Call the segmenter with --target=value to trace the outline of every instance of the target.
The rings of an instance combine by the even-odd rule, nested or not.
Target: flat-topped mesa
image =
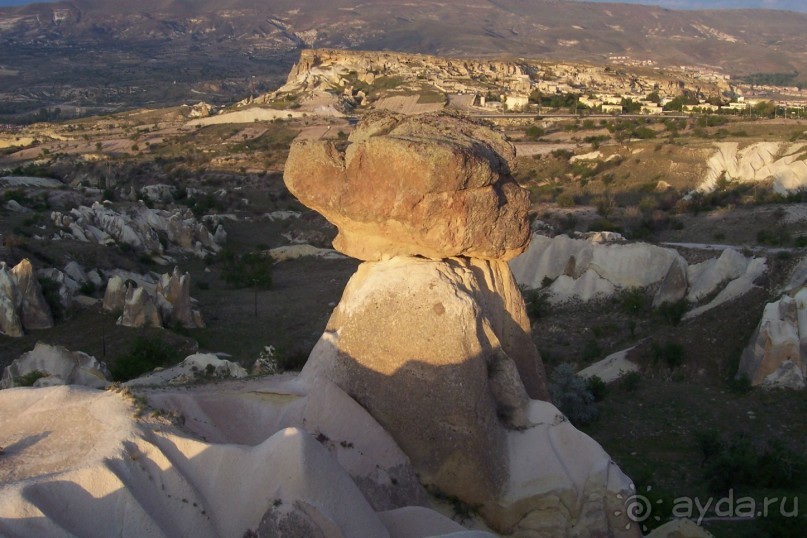
[[[349,138],[348,148],[341,153],[332,141],[299,139],[292,144],[284,175],[289,190],[304,204],[321,213],[339,229],[333,247],[347,255],[367,261],[375,261],[401,255],[441,259],[460,256],[490,260],[509,260],[524,251],[529,241],[529,194],[516,183],[511,173],[515,155],[514,147],[499,133],[485,126],[446,114],[409,116],[374,114],[366,117]]]

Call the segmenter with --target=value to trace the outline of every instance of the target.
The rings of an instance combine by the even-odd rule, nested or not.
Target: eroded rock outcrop
[[[25,259],[9,270],[5,262],[0,262],[0,334],[17,337],[23,335],[23,331],[31,330],[46,329],[54,326],[50,308],[45,300],[40,286],[29,259]]]
[[[154,286],[139,285],[131,280],[127,281],[120,275],[111,276],[107,284],[102,307],[108,311],[122,311],[118,324],[130,327],[152,326],[157,327],[179,325],[185,328],[199,328],[205,326],[200,311],[193,307],[193,301],[190,295],[190,277],[188,273],[181,274],[176,266],[173,272],[161,275]]]
[[[85,242],[95,242],[106,245],[113,244],[124,245],[135,250],[154,255],[162,255],[166,252],[163,242],[170,248],[192,253],[199,257],[218,252],[221,248],[214,236],[188,209],[161,210],[148,208],[144,205],[135,205],[119,211],[100,203],[95,203],[91,206],[80,206],[71,210],[69,214],[54,211],[50,216],[54,224],[64,229],[61,233],[61,237],[68,237]]]
[[[348,286],[304,372],[182,387],[132,387],[139,397],[130,400],[125,393],[73,387],[19,388],[0,392],[0,445],[6,447],[0,472],[0,535],[150,536],[362,536],[411,538],[458,533],[487,537],[481,532],[464,533],[459,525],[431,509],[422,483],[478,506],[486,521],[499,532],[528,536],[637,536],[638,529],[627,520],[623,502],[630,494],[630,482],[597,443],[573,427],[551,404],[536,398],[546,397],[541,360],[531,342],[524,304],[505,260],[456,256],[440,259],[386,255],[381,260],[363,263]],[[223,363],[212,357],[195,357],[188,371],[215,370]],[[163,413],[143,413],[145,404]],[[123,275],[115,293],[125,288]]]
[[[807,288],[803,288],[793,296],[783,295],[779,300],[766,305],[760,322],[748,346],[742,353],[737,376],[746,376],[754,387],[760,385],[766,388],[780,388],[801,389],[805,388],[805,374],[807,374],[807,320]]]
[[[94,357],[80,351],[72,352],[62,346],[56,346],[38,341],[33,350],[23,354],[4,369],[0,385],[0,389],[10,388],[19,385],[19,379],[33,374],[37,379],[33,382],[34,387],[72,384],[99,388],[106,387],[109,383],[110,374],[105,364],[99,361]]]
[[[166,384],[177,385],[201,381],[217,380],[231,378],[242,378],[248,375],[247,371],[238,364],[228,360],[222,359],[211,353],[196,353],[187,357],[177,365],[169,368],[159,369],[126,382],[127,386],[150,385],[162,385]]]
[[[748,257],[728,247],[717,257],[690,266],[676,250],[646,243],[600,242],[596,235],[585,239],[574,239],[562,234],[552,237],[535,233],[526,252],[511,261],[510,265],[519,284],[534,289],[545,288],[550,302],[587,301],[609,297],[622,290],[633,288],[647,289],[653,295],[653,307],[685,300],[696,307],[685,314],[684,319],[691,319],[719,305],[743,295],[756,287],[755,283],[767,270],[766,258]]]
[[[434,530],[459,531],[463,528],[442,515],[417,505],[425,497],[406,458],[365,411],[335,387],[315,394],[287,392],[281,386],[252,386],[211,393],[160,389],[154,396],[161,406],[186,418],[187,427],[182,430],[161,419],[137,420],[134,402],[119,392],[73,387],[21,388],[0,392],[0,443],[5,449],[0,474],[0,534],[7,536],[190,536],[212,538],[227,536],[333,536],[414,537],[435,534],[406,532],[411,525],[397,517],[394,511],[410,505]],[[355,428],[347,438],[332,424],[335,418]],[[198,432],[201,425],[212,440],[199,440],[187,432]],[[254,433],[256,424],[261,432],[247,439],[243,433]],[[230,436],[229,431],[242,433],[242,437]],[[283,394],[280,405],[271,404]]]
[[[284,179],[301,202],[321,212],[339,228],[335,249],[367,261],[356,270],[299,379],[309,385],[324,378],[336,384],[363,407],[385,428],[412,462],[424,486],[480,507],[487,522],[502,533],[536,531],[556,534],[598,532],[630,535],[612,509],[620,492],[627,492],[630,483],[597,444],[571,427],[548,400],[542,363],[529,335],[530,327],[523,300],[506,261],[524,250],[529,238],[526,193],[513,181],[510,170],[514,149],[497,132],[445,114],[411,117],[372,115],[352,135],[344,155],[327,142],[297,141],[292,146]],[[573,442],[578,448],[545,453],[556,435]]]
[[[707,173],[697,191],[710,192],[718,188],[721,181],[753,182],[772,181],[774,191],[781,194],[802,189],[807,185],[807,161],[805,161],[805,143],[758,142],[742,147],[736,142],[721,142],[716,144],[717,151],[707,161]]]

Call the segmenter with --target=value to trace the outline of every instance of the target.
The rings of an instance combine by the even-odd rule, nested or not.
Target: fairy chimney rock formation
[[[300,377],[307,382],[323,377],[337,384],[375,417],[411,459],[424,485],[473,504],[489,503],[503,495],[511,477],[507,432],[531,427],[529,408],[531,399],[548,400],[541,359],[530,337],[530,325],[522,298],[506,261],[524,251],[529,241],[528,195],[511,176],[514,148],[502,135],[477,123],[443,114],[408,117],[378,114],[367,117],[351,135],[343,152],[330,141],[296,140],[291,149],[284,176],[287,186],[304,204],[322,213],[340,229],[334,248],[365,261],[354,274]]]

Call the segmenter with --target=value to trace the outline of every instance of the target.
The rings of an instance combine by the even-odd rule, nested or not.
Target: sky
[[[622,3],[634,3],[659,6],[672,9],[710,9],[733,8],[755,8],[780,9],[794,11],[807,12],[807,0],[621,0]],[[0,7],[4,7],[34,3],[32,0],[0,0]],[[615,0],[576,0],[578,1],[613,2]]]

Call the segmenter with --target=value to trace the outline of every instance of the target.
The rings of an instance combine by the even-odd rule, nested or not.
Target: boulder
[[[801,289],[807,282],[807,255],[804,254],[792,271],[788,282],[785,286],[783,291],[787,293],[795,293]]]
[[[115,275],[108,280],[103,301],[103,309],[109,311],[123,310],[126,300],[126,285],[124,280],[121,276]]]
[[[196,312],[192,307],[190,292],[190,277],[189,273],[181,274],[176,266],[172,274],[163,274],[157,284],[156,291],[157,304],[160,312],[163,325],[171,325],[178,324],[185,328],[192,328],[205,327],[201,320],[201,313]]]
[[[144,288],[129,286],[126,292],[122,315],[118,320],[118,324],[128,327],[144,327],[148,326],[161,328],[162,324],[159,312],[151,296]]]
[[[774,191],[783,195],[803,188],[807,183],[807,164],[802,157],[805,144],[801,143],[757,142],[741,148],[737,142],[721,142],[715,144],[716,152],[708,159],[706,175],[697,190],[704,192],[710,192],[716,189],[722,178],[730,181],[751,182],[771,181]]]
[[[248,373],[245,369],[236,363],[218,358],[215,354],[205,353],[197,353],[187,357],[176,366],[157,370],[153,372],[126,382],[128,386],[173,384],[184,384],[204,380],[247,377]]]
[[[174,186],[166,184],[155,184],[143,186],[140,190],[141,195],[145,198],[157,203],[169,202],[173,200],[177,190]]]
[[[20,337],[24,334],[21,322],[12,298],[0,292],[0,334],[12,337]],[[3,271],[0,267],[0,282],[3,277]]]
[[[501,134],[479,124],[448,115],[434,114],[409,117],[378,113],[366,118],[349,137],[350,145],[343,153],[330,140],[297,139],[293,142],[284,172],[286,186],[303,203],[321,213],[340,229],[333,246],[339,251],[356,258],[373,261],[392,256],[422,256],[434,259],[463,256],[485,259],[508,259],[522,253],[529,239],[528,219],[529,194],[516,183],[511,174],[515,149]]]
[[[619,289],[659,286],[654,302],[658,304],[680,299],[686,290],[686,262],[675,250],[642,243],[599,242],[600,237],[594,234],[586,239],[572,239],[565,235],[550,237],[535,233],[526,252],[509,263],[518,283],[533,289],[544,287],[546,280],[553,281],[549,288],[550,301],[558,303],[570,300],[587,300],[611,295]]]
[[[104,244],[125,244],[136,250],[157,256],[164,254],[164,248],[160,240],[161,236],[167,239],[169,248],[182,250],[202,257],[210,252],[217,252],[221,248],[206,227],[197,221],[190,210],[184,208],[169,210],[152,209],[140,204],[129,207],[124,211],[119,212],[100,203],[96,203],[91,206],[80,206],[71,210],[70,215],[54,211],[50,217],[57,226],[68,229],[70,234],[79,241],[89,241]]]
[[[554,280],[548,289],[549,293],[549,301],[553,304],[561,303],[572,300],[588,301],[613,295],[616,291],[616,286],[606,279],[600,276],[594,270],[586,270],[578,279],[567,275],[560,275]]]
[[[18,310],[19,301],[16,283],[12,273],[8,269],[5,262],[0,262],[0,333],[13,337],[19,337],[23,335],[23,329]]]
[[[216,227],[213,237],[214,241],[219,245],[222,245],[226,243],[228,235],[224,228],[220,223]]]
[[[686,320],[691,319],[722,304],[740,297],[753,289],[758,287],[755,283],[757,279],[763,275],[767,270],[766,258],[752,258],[748,263],[745,272],[737,278],[728,282],[724,288],[708,303],[695,308],[686,313],[682,319]]]
[[[25,258],[9,271],[5,262],[0,262],[0,333],[8,336],[19,337],[23,335],[25,330],[45,329],[54,326],[50,308],[45,300],[39,283],[29,260]]]
[[[97,270],[94,269],[88,272],[87,271],[87,276],[90,282],[94,285],[99,288],[103,285],[103,280]]]
[[[32,211],[32,210],[23,206],[14,200],[10,200],[4,204],[4,208],[12,212],[23,213],[28,213]]]
[[[14,267],[11,272],[16,282],[21,314],[20,316],[23,328],[27,330],[47,329],[53,326],[53,321],[50,308],[45,300],[29,259],[24,259]]]
[[[38,372],[42,374],[42,379],[38,380],[36,386],[69,385],[82,385],[95,388],[102,388],[109,385],[110,374],[105,364],[99,361],[94,357],[80,351],[72,352],[62,346],[54,346],[38,341],[33,350],[23,354],[4,369],[0,387],[4,389],[14,387],[17,383],[17,379],[28,374]]]
[[[675,303],[685,298],[688,289],[687,266],[685,259],[679,257],[674,260],[656,292],[654,296],[652,304],[653,308],[657,308],[668,303]]]
[[[108,311],[123,310],[123,315],[119,321],[121,325],[133,327],[152,326],[157,327],[179,325],[185,328],[197,328],[205,326],[200,311],[193,308],[193,301],[190,296],[190,277],[189,273],[181,274],[176,266],[173,272],[161,275],[155,284],[151,282],[149,275],[119,274],[112,276],[107,283],[103,304],[103,308]]]
[[[79,283],[63,272],[55,268],[42,268],[37,271],[38,278],[45,278],[51,280],[59,285],[58,296],[59,294],[59,302],[63,309],[69,309],[72,304],[74,295],[80,288]]]
[[[798,390],[805,388],[805,375],[802,366],[791,360],[786,360],[779,364],[775,371],[764,378],[761,385],[765,389],[776,388]]]
[[[639,368],[637,364],[628,358],[637,346],[633,347],[614,353],[578,372],[578,375],[586,379],[596,376],[606,383],[614,382],[623,376],[631,372],[638,372]]]
[[[713,258],[688,267],[687,276],[690,286],[686,297],[689,302],[697,302],[716,291],[722,285],[743,275],[748,267],[750,259],[733,249],[727,247],[718,258]]]
[[[70,261],[64,268],[64,273],[69,276],[75,281],[80,284],[86,283],[89,278],[87,274],[81,266],[81,265],[74,261]]]
[[[483,504],[480,511],[489,525],[501,533],[517,536],[591,536],[638,537],[642,534],[637,525],[632,525],[625,511],[625,500],[632,494],[633,484],[598,443],[577,429],[549,402],[531,401],[527,411],[531,426],[521,431],[507,431],[508,479],[498,497]]]
[[[789,362],[798,367],[803,373],[804,365],[801,359],[801,348],[798,322],[797,301],[789,296],[783,296],[780,300],[766,305],[760,322],[749,344],[742,353],[737,376],[747,376],[754,386],[762,384],[768,377],[774,375],[768,381],[768,386],[772,386],[776,379],[780,379],[783,372],[776,374],[783,363]]]

